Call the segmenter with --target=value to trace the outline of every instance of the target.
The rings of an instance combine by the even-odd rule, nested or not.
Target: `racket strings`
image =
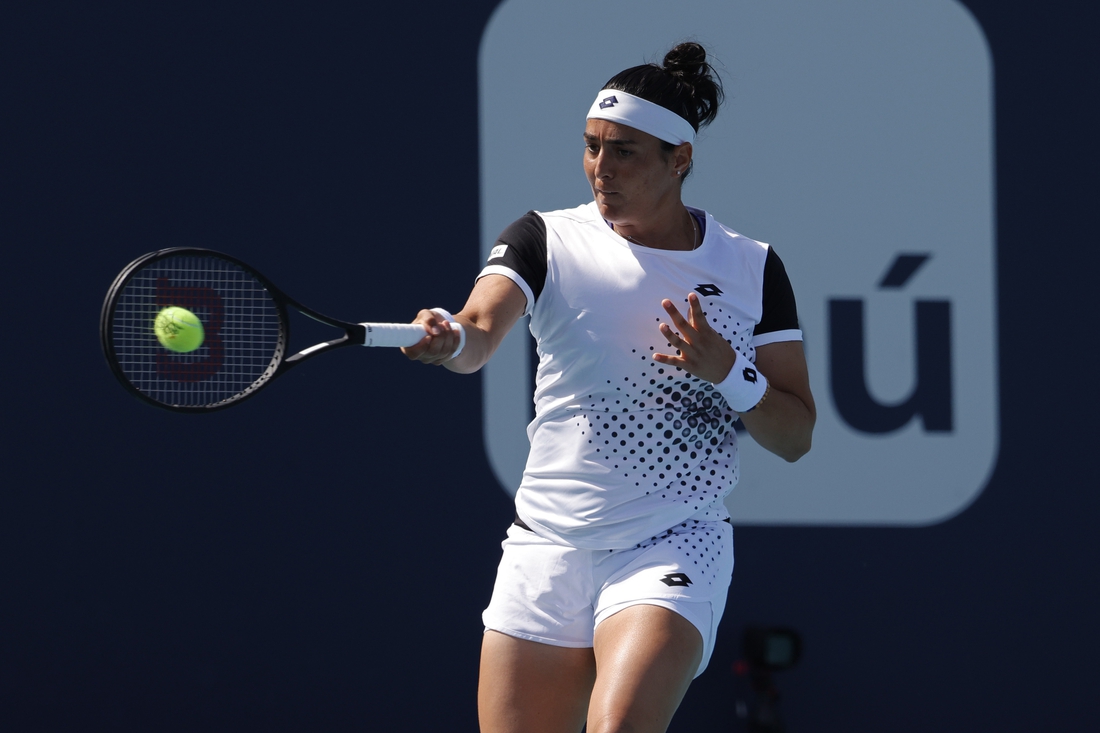
[[[118,365],[132,385],[147,396],[163,404],[190,407],[213,406],[247,393],[269,379],[279,364],[285,343],[285,333],[280,310],[269,292],[254,276],[234,263],[212,256],[182,255],[153,261],[132,275],[117,297],[112,320],[112,345]],[[203,345],[189,353],[172,352],[160,345],[153,328],[158,312],[169,305],[189,309],[202,323],[205,331]]]

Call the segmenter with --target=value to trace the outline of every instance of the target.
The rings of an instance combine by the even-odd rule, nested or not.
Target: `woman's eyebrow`
[[[630,139],[608,139],[604,141],[605,144],[622,145],[626,145],[637,144],[637,141]],[[585,132],[583,136],[586,142],[599,142],[600,139],[596,136]]]

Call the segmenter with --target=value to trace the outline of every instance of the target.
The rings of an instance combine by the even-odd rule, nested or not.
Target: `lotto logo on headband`
[[[619,90],[601,89],[588,111],[586,119],[602,119],[629,126],[675,145],[694,141],[696,131],[687,120],[668,109],[637,96]]]

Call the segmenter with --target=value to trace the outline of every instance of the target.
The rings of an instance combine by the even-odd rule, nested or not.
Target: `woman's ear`
[[[675,175],[682,177],[687,171],[691,163],[693,150],[691,143],[686,142],[679,145],[674,148],[672,157],[674,162]]]

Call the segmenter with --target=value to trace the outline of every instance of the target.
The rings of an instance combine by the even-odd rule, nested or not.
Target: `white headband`
[[[587,115],[587,119],[603,119],[623,124],[647,133],[661,140],[676,145],[686,142],[694,142],[696,132],[687,120],[667,109],[642,98],[621,91],[604,89],[598,94]]]

